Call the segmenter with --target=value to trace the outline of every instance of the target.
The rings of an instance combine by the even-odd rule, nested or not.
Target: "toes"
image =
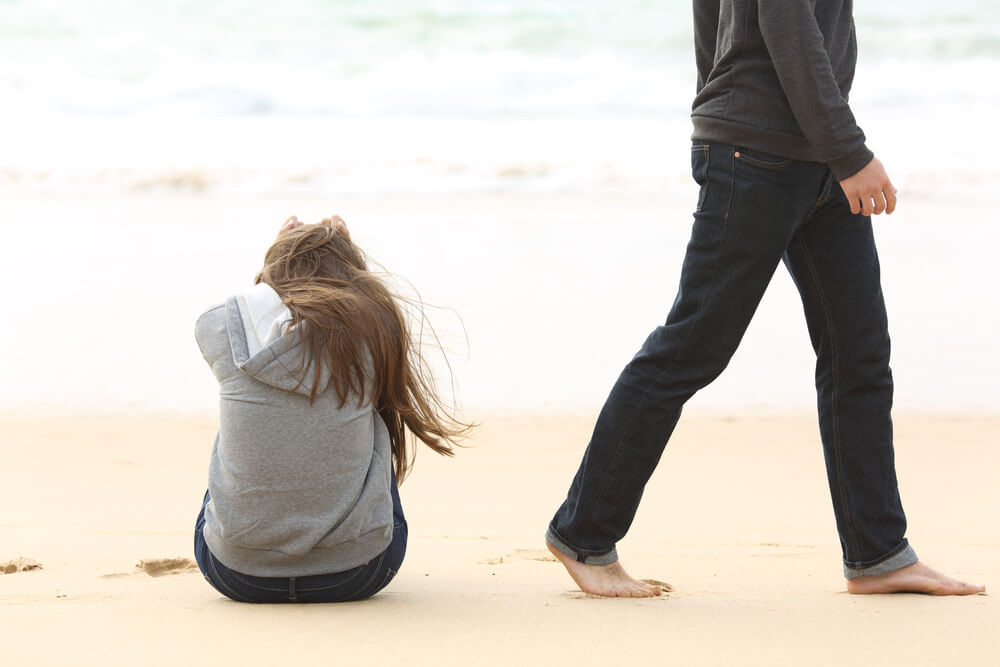
[[[630,597],[635,597],[642,598],[659,596],[661,591],[658,588],[643,584],[641,587],[631,589],[630,593]]]
[[[962,581],[951,579],[941,582],[937,582],[936,590],[932,591],[936,594],[941,595],[973,595],[981,592],[985,592],[985,587],[975,585]]]
[[[979,585],[975,585],[963,582],[961,583],[962,589],[961,595],[971,595],[981,593],[985,593],[985,586]]]

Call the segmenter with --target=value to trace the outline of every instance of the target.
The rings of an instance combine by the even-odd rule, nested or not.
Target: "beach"
[[[5,655],[16,665],[273,663],[279,660],[410,659],[420,664],[530,664],[567,659],[584,664],[832,665],[875,660],[889,664],[997,664],[1000,611],[990,596],[946,600],[911,595],[858,598],[846,594],[813,406],[812,356],[795,288],[780,268],[739,351],[722,378],[691,400],[620,551],[632,575],[671,584],[669,594],[653,600],[605,600],[582,595],[544,549],[544,528],[567,490],[605,393],[620,368],[670,305],[686,238],[687,203],[678,197],[480,195],[237,199],[208,196],[7,199],[3,233],[16,249],[46,248],[44,263],[28,250],[12,254],[4,267],[12,281],[30,275],[32,289],[15,290],[8,305],[20,324],[0,332],[6,349],[0,501],[9,509],[0,525],[0,564],[24,557],[42,568],[0,576],[0,621]],[[250,283],[276,225],[290,213],[313,219],[341,211],[362,248],[418,289],[452,367],[429,349],[443,394],[481,426],[452,461],[423,450],[401,492],[410,527],[408,554],[398,578],[371,601],[343,605],[263,607],[233,603],[218,595],[190,565],[193,522],[206,484],[217,388],[192,338],[199,312]],[[894,343],[897,462],[910,539],[922,559],[950,574],[991,587],[1000,551],[1000,502],[993,451],[1000,438],[992,338],[998,313],[969,304],[989,302],[998,278],[989,243],[969,244],[939,225],[950,204],[915,194],[893,218],[876,220]],[[986,200],[962,203],[965,228],[995,240]]]
[[[998,664],[1000,609],[991,595],[947,600],[915,595],[861,597],[846,594],[816,426],[810,414],[728,417],[696,415],[683,419],[647,491],[634,526],[619,551],[633,575],[669,583],[673,590],[657,599],[600,599],[582,595],[543,548],[543,529],[566,489],[592,425],[590,416],[482,417],[482,426],[453,460],[422,452],[401,493],[410,529],[408,555],[397,578],[379,595],[365,602],[311,606],[261,606],[230,602],[212,589],[197,571],[150,577],[158,559],[191,558],[192,527],[203,490],[214,419],[139,414],[126,416],[5,415],[0,421],[5,440],[0,495],[4,508],[0,561],[21,556],[41,562],[42,569],[0,576],[0,613],[5,661],[20,665],[158,665],[232,663],[248,665],[335,660],[347,664],[400,659],[419,665],[510,665],[570,661],[577,664],[782,665],[897,664],[901,665]],[[998,472],[989,462],[1000,431],[1000,419],[994,417],[903,415],[896,418],[898,466],[903,500],[910,518],[910,538],[922,559],[953,574],[992,587],[1000,551]]]
[[[699,189],[690,176],[690,103],[696,87],[690,5],[639,0],[460,2],[295,0],[246,10],[243,3],[0,2],[0,229],[5,321],[0,337],[0,571],[0,636],[0,656],[11,665],[145,665],[408,661],[418,665],[606,664],[749,665],[999,665],[996,565],[1000,560],[998,304],[996,116],[1000,92],[986,85],[1000,66],[999,7],[973,1],[891,0],[855,8],[860,57],[849,104],[900,193],[897,212],[873,219],[892,340],[896,458],[909,538],[922,560],[948,574],[987,586],[990,594],[961,599],[847,595],[815,414],[814,359],[796,286],[779,266],[738,351],[721,377],[690,400],[619,553],[631,574],[670,586],[656,599],[600,599],[581,594],[543,545],[545,528],[568,488],[614,378],[673,303]],[[222,598],[192,566],[192,534],[216,428],[218,388],[193,338],[199,314],[251,285],[280,223],[293,214],[308,222],[340,214],[376,269],[405,298],[443,399],[479,426],[453,460],[422,451],[401,493],[411,532],[407,556],[397,579],[370,601],[338,605],[245,605]]]

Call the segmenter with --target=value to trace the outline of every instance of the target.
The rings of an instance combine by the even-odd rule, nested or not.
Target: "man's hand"
[[[892,184],[882,164],[877,158],[873,158],[865,167],[855,174],[839,183],[849,203],[852,213],[856,214],[861,213],[867,216],[882,213],[890,214],[895,210],[897,190]]]

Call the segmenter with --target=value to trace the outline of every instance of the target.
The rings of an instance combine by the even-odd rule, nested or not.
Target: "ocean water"
[[[256,195],[494,192],[658,192],[684,189],[689,106],[695,87],[689,3],[637,0],[290,0],[279,3],[88,0],[69,4],[55,0],[0,0],[0,194],[209,193]],[[908,183],[969,191],[995,176],[992,130],[1000,103],[996,77],[1000,60],[1000,4],[987,0],[857,2],[856,15],[862,57],[851,103],[876,152]],[[955,141],[958,133],[976,141]]]
[[[362,248],[416,285],[431,303],[455,309],[431,312],[452,354],[458,399],[473,413],[597,410],[617,372],[670,309],[696,192],[689,176],[689,109],[695,83],[689,4],[672,0],[286,0],[281,3],[93,0],[0,0],[0,229],[8,324],[0,329],[0,404],[5,409],[212,411],[216,390],[192,340],[193,321],[202,310],[250,283],[277,224],[292,212],[308,220],[336,211],[345,216]],[[1000,1],[881,0],[856,4],[861,57],[850,103],[901,193],[901,210],[876,224],[893,335],[898,407],[904,410],[997,410],[997,247],[1000,235],[992,199],[1000,184],[996,127],[1000,105]],[[812,409],[812,358],[795,289],[780,270],[727,373],[692,402],[713,409]]]

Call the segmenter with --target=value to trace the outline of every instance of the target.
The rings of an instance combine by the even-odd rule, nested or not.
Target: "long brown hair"
[[[354,394],[362,404],[366,397],[366,386],[370,386],[370,399],[388,428],[397,481],[402,481],[409,471],[415,452],[407,446],[406,431],[438,453],[451,456],[459,438],[472,427],[458,420],[436,394],[430,370],[409,330],[403,309],[383,280],[368,270],[365,256],[344,230],[322,224],[309,224],[282,231],[266,253],[264,266],[254,281],[271,285],[291,312],[291,327],[299,334],[303,351],[300,382],[312,381],[310,401],[316,400],[322,370],[328,369],[341,407]]]

